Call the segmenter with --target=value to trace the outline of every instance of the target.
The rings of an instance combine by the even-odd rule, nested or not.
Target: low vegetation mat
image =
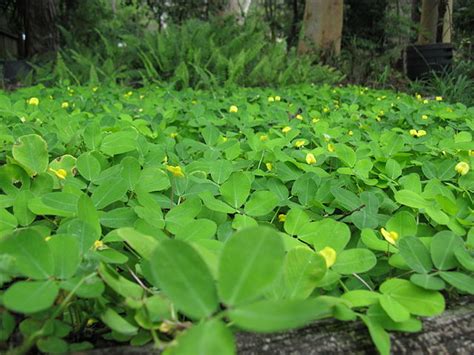
[[[442,97],[426,98],[356,87],[306,86],[281,89],[245,89],[206,91],[174,91],[154,86],[133,90],[116,87],[34,87],[0,95],[0,340],[12,353],[24,353],[34,348],[49,353],[80,351],[117,341],[138,346],[153,342],[169,354],[234,354],[236,331],[275,332],[301,327],[318,319],[332,317],[345,321],[362,320],[381,354],[390,352],[389,331],[417,332],[422,329],[421,317],[439,315],[445,310],[445,298],[453,294],[474,294],[473,158],[474,107],[446,103]]]

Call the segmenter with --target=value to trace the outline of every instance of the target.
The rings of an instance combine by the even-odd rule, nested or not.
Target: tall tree
[[[422,4],[420,24],[420,29],[418,37],[418,44],[425,44],[436,43],[438,21],[439,17],[439,10],[440,0],[422,0]]]
[[[224,10],[223,15],[228,16],[234,16],[239,19],[239,22],[242,22],[245,18],[247,14],[251,4],[252,0],[229,0]]]
[[[305,53],[314,49],[320,50],[327,54],[339,55],[341,47],[341,42],[343,22],[343,0],[306,0],[303,24],[303,35],[299,42],[298,49],[298,53]]]
[[[59,34],[57,26],[58,12],[58,0],[17,0],[17,6],[19,10],[23,15],[26,38],[26,55],[29,57],[39,54],[44,54],[57,51],[59,44]]]
[[[445,43],[450,43],[452,39],[453,29],[453,6],[454,0],[445,0],[446,6],[443,19],[442,36],[442,42]]]

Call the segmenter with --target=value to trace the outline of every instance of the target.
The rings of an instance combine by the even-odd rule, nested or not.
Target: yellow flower
[[[279,214],[278,217],[279,222],[285,222],[286,220],[286,214]]]
[[[234,105],[231,105],[229,109],[230,114],[231,113],[235,113],[238,112],[238,107]]]
[[[388,231],[384,228],[380,228],[382,229],[380,230],[382,235],[386,241],[393,245],[395,245],[398,239],[399,239],[399,235],[397,232],[393,231]]]
[[[92,90],[94,92],[96,92],[98,89],[98,87],[93,87]]]
[[[333,152],[335,152],[335,146],[332,144],[330,142],[327,146],[327,150],[332,153]]]
[[[376,119],[375,117],[376,121],[380,122],[381,121],[381,117],[377,116],[376,115]]]
[[[165,321],[160,324],[159,328],[158,328],[161,333],[171,333],[174,329],[173,325]]]
[[[328,107],[324,107],[323,110],[324,113],[328,113],[330,110]]]
[[[139,98],[142,99],[146,96],[143,95],[140,95]]]
[[[176,138],[178,135],[179,134],[175,132],[171,132],[173,133],[170,133],[170,137],[172,138]]]
[[[260,141],[265,142],[263,141],[268,141],[268,135],[262,135],[259,137]]]
[[[440,96],[436,96],[435,99],[437,101],[441,101],[444,99]]]
[[[298,114],[294,117],[299,120],[303,120],[303,116],[300,114]]]
[[[335,263],[337,255],[336,251],[332,248],[330,247],[326,247],[321,250],[317,253],[324,257],[324,260],[325,258],[327,268],[330,268]]]
[[[424,114],[420,117],[424,120],[427,120],[428,118],[429,117],[425,114]]]
[[[134,93],[131,91],[128,92],[124,94],[125,97],[129,97]]]
[[[411,129],[409,132],[410,135],[414,137],[417,136],[418,133],[416,129]]]
[[[351,130],[349,130],[348,134],[349,136],[353,136],[353,131]]]
[[[275,101],[274,97],[270,96],[269,98],[268,96],[268,102],[274,102]]]
[[[465,162],[459,162],[455,167],[455,171],[461,175],[465,175],[469,172],[470,168],[469,164]]]
[[[312,121],[314,123],[316,123],[320,121],[320,119],[318,118],[313,118]]]
[[[429,101],[426,99],[424,99],[423,102],[423,104],[427,104]]]
[[[384,111],[382,110],[379,111],[379,116],[383,116],[384,115]]]
[[[46,241],[48,241],[52,239],[52,237],[51,236],[47,236],[43,239]]]
[[[425,130],[418,130],[417,134],[419,138],[420,137],[425,136],[427,133]]]
[[[306,160],[307,164],[312,165],[310,164],[314,164],[316,163],[316,159],[314,155],[315,154],[309,153],[307,153],[306,158]]]
[[[304,140],[298,140],[295,142],[295,146],[298,148],[299,148],[303,147],[306,143],[306,141]]]
[[[27,103],[30,105],[34,106],[38,106],[39,104],[39,99],[35,97],[33,97],[29,99],[28,98]]]
[[[20,120],[22,123],[26,122],[26,118],[22,116],[21,118],[20,116]]]
[[[423,97],[419,94],[416,94],[416,99],[421,100],[422,98]]]
[[[49,171],[53,172],[58,178],[64,180],[67,176],[67,171],[61,168],[57,170],[50,168],[49,167]]]
[[[273,165],[272,167],[272,163],[269,162],[265,164],[268,171],[272,171]]]
[[[469,149],[468,154],[470,157],[474,157],[474,150],[470,150]]]
[[[275,101],[281,101],[281,97],[279,96],[275,96]]]
[[[184,177],[184,174],[180,166],[169,166],[169,164],[166,168],[167,170],[173,174],[173,176],[178,177]]]
[[[96,240],[93,245],[93,247],[95,250],[102,249],[104,247],[104,243],[100,240]]]
[[[69,103],[68,102],[64,102],[61,104],[61,108],[67,109],[69,107]]]
[[[223,143],[227,142],[228,140],[228,138],[224,136],[221,137]]]
[[[289,126],[285,126],[282,130],[283,133],[287,133],[291,131],[293,129]]]
[[[414,137],[421,137],[426,135],[428,133],[424,130],[418,130],[418,131],[415,129],[411,129],[409,132],[410,135]]]

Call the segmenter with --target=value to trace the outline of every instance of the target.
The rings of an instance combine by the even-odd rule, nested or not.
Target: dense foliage
[[[417,332],[423,327],[419,317],[442,314],[446,296],[474,292],[474,228],[472,192],[474,188],[473,151],[474,108],[448,104],[439,97],[431,99],[353,87],[338,88],[301,85],[281,90],[259,89],[220,90],[213,92],[185,90],[179,92],[152,85],[135,90],[112,87],[60,87],[49,89],[38,86],[0,95],[0,306],[0,339],[21,353],[35,347],[44,352],[63,352],[90,348],[104,340],[142,345],[151,341],[171,354],[231,354],[235,352],[233,333],[240,329],[258,332],[272,332],[298,327],[327,316],[349,321],[360,319],[366,324],[379,351],[387,355],[391,346],[387,331]]]

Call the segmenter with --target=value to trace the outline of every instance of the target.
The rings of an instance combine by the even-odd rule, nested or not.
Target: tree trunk
[[[299,41],[298,50],[299,54],[308,52],[313,49],[320,50],[326,54],[340,55],[343,20],[343,0],[306,0],[303,23],[303,38]]]
[[[59,48],[59,34],[57,26],[57,0],[22,0],[25,4],[25,15],[26,49],[26,53],[28,57],[39,54],[53,53]]]
[[[453,29],[453,6],[454,0],[447,0],[446,3],[446,7],[443,20],[442,37],[442,42],[445,43],[451,43],[452,39]]]
[[[418,38],[418,44],[425,44],[436,43],[437,27],[439,14],[438,9],[440,0],[423,0],[422,5],[420,25],[420,30]]]
[[[247,15],[249,9],[251,4],[252,0],[229,0],[229,1],[223,12],[224,17],[225,16],[232,16],[236,17],[239,21],[241,23],[242,23]]]

